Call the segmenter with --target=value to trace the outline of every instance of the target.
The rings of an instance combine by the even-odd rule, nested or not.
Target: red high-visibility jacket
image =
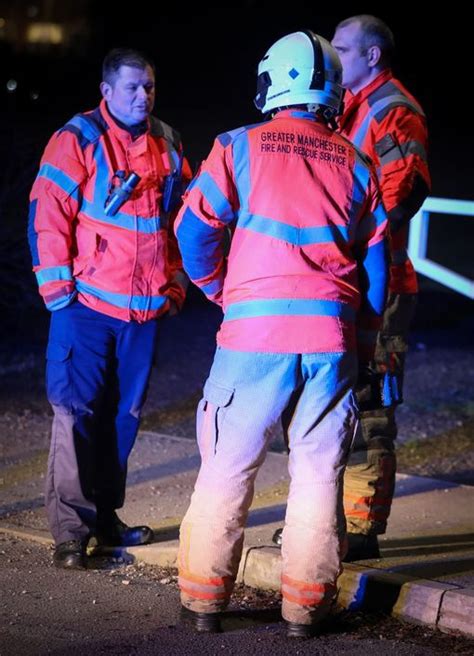
[[[186,272],[210,299],[223,305],[224,315],[217,342],[224,348],[247,351],[301,353],[346,351],[355,348],[355,326],[358,313],[360,359],[370,358],[385,299],[387,274],[385,241],[386,215],[381,203],[375,173],[355,147],[308,112],[285,109],[270,121],[238,129],[218,136],[210,154],[186,192],[175,228]],[[225,259],[225,235],[229,226],[234,230],[229,255]]]
[[[391,239],[390,291],[397,293],[415,293],[417,289],[416,274],[407,254],[408,222],[421,206],[430,190],[430,178],[427,161],[428,136],[424,113],[417,101],[392,74],[390,70],[386,70],[357,94],[346,93],[344,113],[339,120],[340,132],[369,156],[376,167],[384,204],[388,215]]]
[[[115,122],[103,101],[97,109],[74,117],[50,139],[43,155],[38,175],[32,189],[30,199],[29,242],[40,291],[48,308],[53,311],[67,305],[77,296],[82,303],[100,312],[123,320],[143,322],[158,316],[168,309],[170,300],[182,305],[185,292],[181,261],[170,222],[174,219],[160,209],[164,178],[177,168],[182,149],[179,135],[168,125],[152,117],[146,132],[135,139]],[[130,197],[114,216],[106,216],[104,207],[117,171],[134,172],[142,178]],[[189,180],[191,176],[189,165],[184,161],[183,178]]]

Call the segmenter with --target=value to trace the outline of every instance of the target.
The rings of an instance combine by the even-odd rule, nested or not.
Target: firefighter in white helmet
[[[352,389],[357,376],[357,338],[364,347],[359,353],[368,360],[373,354],[372,332],[364,328],[378,324],[384,303],[386,287],[385,216],[372,168],[351,144],[328,127],[340,110],[342,94],[340,60],[328,42],[310,31],[300,31],[276,41],[259,64],[256,104],[269,120],[219,135],[208,157],[187,192],[175,228],[187,275],[224,311],[214,362],[197,411],[198,438],[202,463],[190,505],[181,526],[178,562],[182,605],[189,610],[198,631],[218,631],[221,612],[228,604],[242,552],[244,528],[253,494],[255,476],[264,459],[273,426],[291,414],[288,431],[290,487],[282,547],[282,612],[290,637],[309,637],[332,606],[345,547],[345,525],[342,504],[342,478],[354,431],[355,411]],[[225,237],[230,227],[233,235],[229,255],[225,258]]]

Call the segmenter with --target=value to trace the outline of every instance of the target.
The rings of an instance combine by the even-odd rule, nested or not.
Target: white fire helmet
[[[342,84],[342,67],[337,53],[326,39],[308,30],[293,33],[281,38],[271,46],[258,65],[257,93],[254,103],[263,114],[277,108],[298,105],[320,106],[327,119],[340,114],[342,106],[343,89]]]

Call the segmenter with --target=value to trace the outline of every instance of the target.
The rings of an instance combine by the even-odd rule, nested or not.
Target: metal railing
[[[410,222],[408,253],[416,271],[474,300],[474,280],[464,276],[446,267],[431,260],[427,256],[430,213],[435,213],[474,217],[474,201],[466,201],[432,197],[428,197],[420,209]]]

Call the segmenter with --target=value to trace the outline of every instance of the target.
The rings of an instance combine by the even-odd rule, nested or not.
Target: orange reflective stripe
[[[226,599],[229,597],[233,587],[233,580],[230,576],[224,577],[204,577],[190,572],[180,567],[178,581],[181,591],[193,598],[205,600],[215,600]]]
[[[331,583],[313,583],[306,581],[297,580],[283,574],[281,578],[282,584],[281,589],[283,598],[286,600],[302,606],[317,606],[324,600],[327,595],[335,591],[335,585]]]
[[[370,520],[382,521],[387,519],[387,511],[382,511],[378,512],[372,509],[370,510],[358,510],[352,509],[350,510],[345,510],[346,517],[352,517]]]
[[[282,590],[282,597],[287,601],[292,602],[301,606],[315,606],[322,602],[323,598],[322,594],[317,597],[319,598],[314,598],[299,596],[295,594],[290,593],[285,590]]]
[[[335,591],[335,585],[331,584],[307,584],[305,585],[312,589],[299,589],[292,586],[289,589],[286,584],[282,583],[282,595],[285,600],[304,606],[316,606],[321,604],[328,595],[332,595]]]
[[[222,577],[214,577],[208,578],[197,575],[190,572],[190,571],[183,568],[179,568],[179,577],[187,580],[194,583],[213,586],[222,586],[227,587],[232,580],[230,576]]]
[[[191,597],[198,599],[209,600],[216,600],[225,599],[229,596],[229,592],[206,592],[194,589],[189,588],[184,585],[180,581],[180,589]]]
[[[344,499],[353,503],[353,505],[369,506],[372,505],[391,505],[391,498],[383,497],[375,495],[374,496],[358,497],[354,495],[344,493]]]
[[[283,574],[281,578],[282,584],[285,584],[295,588],[301,591],[310,591],[315,592],[324,593],[328,586],[331,586],[331,584],[316,583],[310,583],[306,581],[302,581],[294,579],[284,574]]]

